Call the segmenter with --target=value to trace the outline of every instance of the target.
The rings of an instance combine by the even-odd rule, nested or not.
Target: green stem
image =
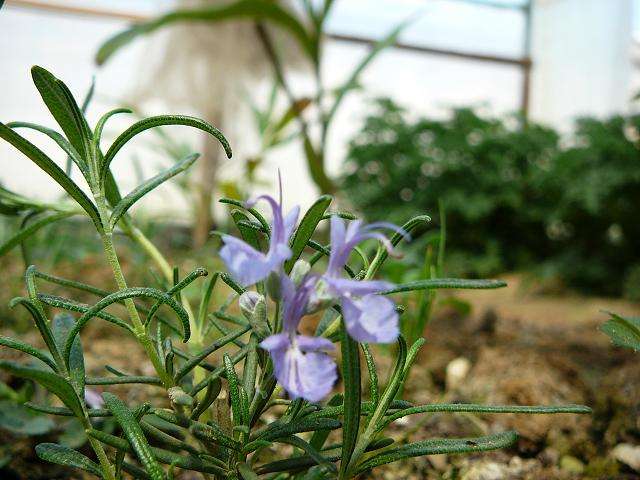
[[[125,231],[127,235],[137,243],[154,262],[168,281],[173,283],[173,270],[167,260],[153,243],[146,237],[142,231],[127,221],[125,224]],[[196,346],[201,346],[203,342],[201,326],[198,323],[186,295],[181,295],[181,303],[188,315],[191,329],[191,337],[188,343]]]
[[[103,447],[101,443],[93,438],[87,434],[88,440],[98,459],[101,467],[102,472],[104,476],[105,480],[116,480],[116,479],[113,467],[109,461]]]
[[[158,375],[166,388],[173,387],[173,379],[166,371],[150,338],[148,337],[145,326],[140,317],[133,300],[129,298],[125,300],[125,306],[128,312],[134,331],[135,337],[144,349]],[[102,222],[104,230],[100,232],[106,257],[109,264],[112,270],[118,289],[123,290],[127,288],[127,284],[117,255],[113,241],[113,234],[109,226],[108,212],[104,196],[100,195],[95,195],[95,199]]]

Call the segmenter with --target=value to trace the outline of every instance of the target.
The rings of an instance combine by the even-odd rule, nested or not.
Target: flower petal
[[[320,401],[330,393],[337,378],[337,366],[331,357],[324,353],[312,352],[306,354],[295,348],[291,348],[284,351],[279,351],[274,355],[275,373],[277,380],[285,389],[292,398],[301,398],[313,402]]]
[[[295,206],[284,218],[284,237],[288,240],[291,236],[297,222],[300,210],[300,206]]]
[[[259,345],[262,348],[270,352],[271,353],[278,350],[285,350],[290,347],[291,343],[289,335],[286,333],[277,334],[271,335],[264,339]]]
[[[220,250],[219,254],[234,279],[244,286],[248,286],[256,283],[266,278],[271,271],[278,266],[278,259],[258,251],[244,241],[228,235],[223,235],[222,238],[224,245]]]
[[[328,278],[324,278],[328,284],[332,292],[336,296],[356,296],[361,297],[366,295],[378,293],[393,288],[393,284],[385,281],[369,280],[365,280],[361,281],[357,280],[338,278]]]
[[[292,398],[301,398],[313,402],[318,402],[330,393],[337,378],[337,366],[333,359],[325,353],[318,351],[334,347],[328,339],[300,336],[293,336],[293,342],[288,334],[275,334],[262,341],[260,346],[269,351],[274,364],[274,372],[278,381]]]
[[[398,314],[395,310],[395,304],[387,298],[377,295],[367,295],[359,299],[342,298],[342,310],[347,330],[350,336],[359,342],[370,343],[391,343],[399,336]]]
[[[296,338],[296,343],[299,349],[303,352],[310,352],[328,350],[332,350],[336,347],[329,339],[321,337],[306,336],[302,335],[298,335]]]

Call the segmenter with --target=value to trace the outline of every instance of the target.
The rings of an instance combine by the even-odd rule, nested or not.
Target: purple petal
[[[91,408],[98,409],[104,407],[104,401],[101,395],[96,391],[89,388],[85,388],[85,403]]]
[[[296,337],[296,342],[299,349],[303,352],[314,352],[319,351],[334,350],[335,348],[334,344],[327,338],[300,335]]]
[[[244,286],[248,286],[256,283],[267,277],[270,272],[278,266],[278,259],[258,251],[245,242],[232,236],[223,235],[222,238],[224,245],[219,254],[234,279]]]
[[[291,236],[297,222],[300,210],[300,206],[295,206],[285,217],[283,222],[284,224],[284,237],[288,240]]]
[[[291,344],[289,334],[285,333],[278,334],[272,335],[266,338],[259,344],[261,348],[265,349],[271,353],[278,350],[286,350]]]
[[[325,281],[329,284],[332,292],[335,296],[346,297],[354,296],[361,297],[366,295],[378,293],[392,288],[393,284],[385,281],[367,280],[360,281],[356,280],[339,278],[328,278],[324,277]]]
[[[292,398],[303,398],[312,402],[316,402],[327,396],[331,391],[337,378],[337,367],[332,358],[322,351],[335,348],[328,339],[313,337],[292,335],[284,333],[269,336],[260,343],[261,347],[269,351],[274,364],[274,372],[278,381]]]
[[[395,309],[395,304],[387,298],[377,295],[368,295],[358,299],[353,300],[348,298],[343,298],[342,303],[342,312],[349,335],[357,341],[367,343],[391,343],[399,336],[398,315]]]
[[[337,366],[331,357],[324,353],[312,352],[304,353],[297,348],[293,347],[285,350],[277,350],[271,353],[274,363],[275,377],[292,398],[302,398],[311,402],[320,401],[330,393],[337,378]]]
[[[283,327],[285,331],[291,332],[295,332],[301,319],[307,311],[307,307],[310,298],[315,289],[315,285],[317,281],[317,277],[309,276],[296,288],[289,276],[283,275],[281,280],[283,296]]]

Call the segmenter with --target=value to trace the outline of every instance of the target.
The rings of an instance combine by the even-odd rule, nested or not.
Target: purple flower
[[[292,398],[301,398],[313,402],[317,402],[329,394],[337,378],[337,369],[335,361],[325,352],[334,348],[332,342],[323,338],[306,336],[297,334],[297,328],[302,317],[306,312],[308,302],[317,281],[317,277],[307,275],[297,287],[287,276],[282,275],[283,307],[283,326],[284,332],[270,336],[261,342],[260,346],[269,352],[274,364],[274,372],[278,382],[282,385]]]
[[[378,229],[386,228],[407,235],[401,228],[389,223],[374,223],[363,226],[361,221],[355,221],[346,226],[340,217],[334,216],[331,219],[331,250],[327,271],[321,278],[312,303],[317,305],[328,299],[339,299],[342,307],[342,313],[349,336],[360,342],[383,343],[393,342],[399,334],[398,317],[394,302],[377,294],[392,287],[390,283],[382,281],[359,281],[342,278],[342,271],[353,249],[364,240],[371,239],[379,240],[389,251],[394,251],[391,243]]]
[[[334,360],[324,352],[334,348],[332,342],[325,338],[305,336],[288,332],[273,335],[265,339],[260,345],[269,352],[273,360],[275,376],[292,398],[301,398],[313,402],[319,401],[329,394],[337,378],[337,369]]]
[[[269,247],[266,253],[260,252],[242,240],[229,235],[222,235],[224,245],[220,251],[220,255],[234,279],[244,286],[248,286],[263,280],[272,272],[279,272],[282,268],[283,263],[291,257],[292,253],[288,245],[288,241],[297,221],[299,210],[298,206],[294,207],[287,215],[283,217],[282,204],[282,186],[280,181],[280,197],[279,202],[267,195],[262,195],[248,202],[246,206],[250,207],[260,200],[268,201],[273,213],[273,217]]]

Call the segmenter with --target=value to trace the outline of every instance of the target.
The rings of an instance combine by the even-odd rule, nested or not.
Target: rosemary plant
[[[40,459],[81,469],[106,480],[122,479],[125,474],[144,479],[174,478],[178,470],[200,472],[204,478],[255,478],[349,479],[384,464],[425,454],[478,452],[506,447],[516,442],[517,432],[510,431],[472,438],[432,439],[398,445],[385,431],[398,418],[432,412],[519,413],[533,414],[590,413],[585,406],[508,406],[464,404],[415,405],[397,397],[424,342],[421,338],[408,346],[397,328],[403,307],[393,302],[393,293],[444,288],[497,288],[505,284],[498,281],[431,278],[398,285],[373,279],[383,262],[410,233],[429,220],[426,216],[415,217],[400,228],[386,223],[364,225],[349,214],[328,212],[331,196],[320,197],[298,221],[298,207],[284,215],[281,201],[265,195],[246,203],[223,200],[238,207],[231,212],[242,238],[223,235],[220,255],[229,272],[213,272],[202,286],[200,306],[194,314],[181,290],[209,273],[202,267],[179,279],[157,248],[139,232],[127,211],[137,200],[196,161],[193,154],[121,197],[109,166],[124,144],[146,129],[171,124],[192,126],[215,136],[230,157],[231,149],[218,129],[194,117],[158,116],[135,122],[104,151],[100,141],[105,122],[120,109],[106,113],[92,130],[67,87],[46,70],[35,66],[31,72],[39,93],[64,134],[30,123],[0,124],[0,136],[34,162],[67,192],[74,203],[47,206],[4,191],[2,197],[3,211],[43,211],[46,215],[1,246],[2,253],[23,242],[35,229],[66,216],[84,213],[94,224],[118,288],[116,292],[39,271],[34,265],[26,268],[26,296],[13,299],[10,305],[23,307],[30,313],[46,347],[46,352],[16,339],[0,337],[0,344],[32,356],[30,364],[0,360],[0,368],[38,384],[57,397],[63,406],[27,404],[32,410],[79,419],[87,433],[94,458],[59,444],[42,443],[35,448]],[[110,375],[95,378],[85,373],[82,338],[89,321],[106,320],[137,341],[156,372],[150,376],[135,376],[105,366]],[[171,284],[165,289],[127,286],[114,242],[115,228],[132,238],[165,273]],[[40,149],[16,133],[17,128],[33,128],[52,138],[75,163],[89,184],[89,197]],[[144,384],[163,392],[158,402],[129,405],[108,390],[100,397],[86,386],[135,385]],[[397,343],[395,364],[382,383],[369,343]],[[44,281],[91,293],[98,298],[93,306],[41,292]],[[308,313],[324,314],[313,336],[299,335],[299,324]],[[220,282],[233,290],[229,300],[218,306],[209,305]],[[313,239],[318,226],[330,221],[331,243],[325,246]],[[274,212],[271,224],[253,207],[256,201],[266,201]],[[120,430],[105,432],[95,418],[112,416]],[[364,240],[378,244],[371,257],[358,246]],[[126,306],[127,319],[108,310],[117,303]],[[340,368],[329,353],[337,343],[341,352]],[[77,318],[67,313],[50,317],[50,307],[80,314]],[[363,391],[361,354],[368,379],[367,395]],[[272,447],[277,444],[293,446],[293,454]],[[233,314],[232,304],[237,301],[242,316]],[[164,304],[172,315],[158,312]],[[328,256],[324,273],[317,271]],[[214,328],[222,332],[218,337],[209,334]],[[336,387],[339,369],[342,387]]]

